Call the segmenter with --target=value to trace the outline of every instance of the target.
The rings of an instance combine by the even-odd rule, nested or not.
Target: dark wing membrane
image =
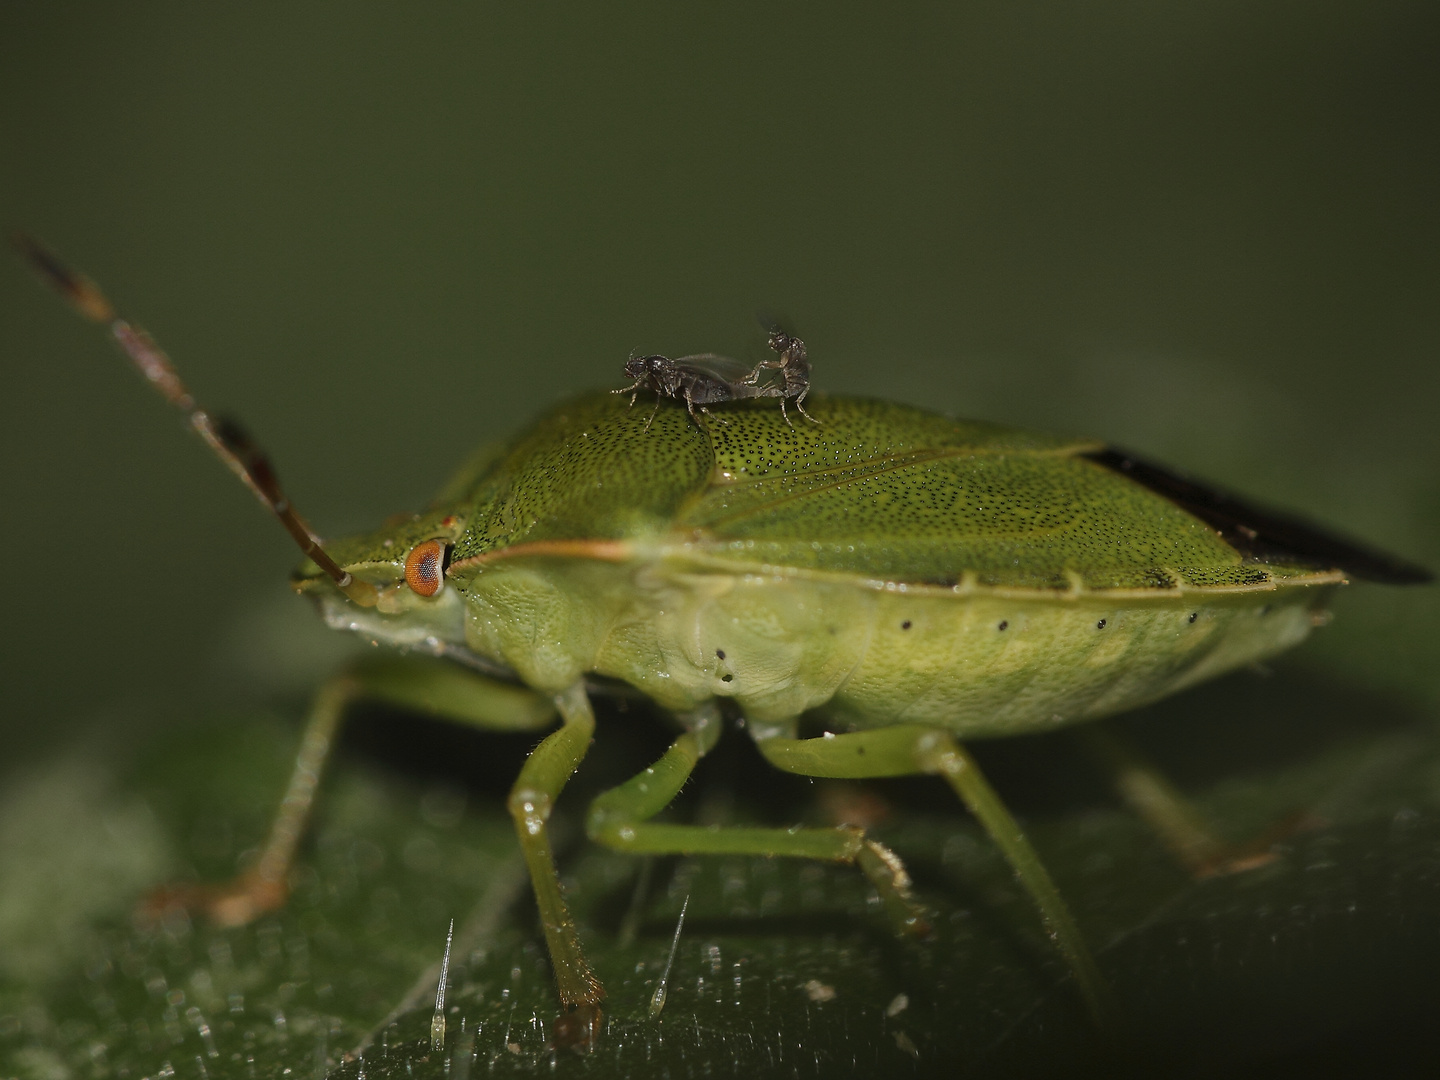
[[[1340,569],[1353,577],[1385,584],[1419,584],[1433,581],[1433,574],[1422,567],[1324,531],[1297,517],[1263,508],[1174,473],[1116,449],[1108,448],[1080,455],[1130,479],[1170,501],[1217,530],[1227,542],[1247,557],[1259,560],[1297,560]]]
[[[686,388],[685,397],[696,404],[711,404],[770,395],[761,386],[746,383],[753,370],[735,359],[712,353],[702,353],[679,357],[672,363],[681,374]]]
[[[952,586],[973,574],[976,585],[1031,590],[1116,589],[1230,588],[1266,585],[1267,572],[1249,564],[1207,524],[1165,498],[1097,464],[1067,454],[987,453],[932,449],[872,456],[837,468],[780,470],[752,479],[716,483],[676,521],[682,532],[705,537],[708,555],[725,560],[847,573],[899,582]]]
[[[674,362],[676,365],[694,370],[725,382],[735,383],[748,378],[753,367],[733,358],[713,353],[700,353],[677,357]]]

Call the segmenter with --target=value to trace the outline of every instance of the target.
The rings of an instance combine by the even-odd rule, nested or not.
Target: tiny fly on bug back
[[[708,414],[708,405],[737,400],[760,398],[779,398],[783,418],[790,425],[786,404],[791,398],[802,415],[813,423],[820,423],[805,411],[803,403],[810,390],[810,365],[804,341],[775,326],[767,325],[767,346],[778,354],[777,358],[764,360],[747,370],[739,360],[713,353],[693,354],[673,359],[660,354],[632,356],[625,366],[625,375],[633,380],[631,385],[611,392],[619,394],[630,393],[632,406],[641,389],[657,394],[656,411],[661,400],[666,397],[685,402],[691,417],[699,424],[696,407]],[[762,374],[770,370],[779,371],[779,382],[761,382]]]
[[[658,354],[630,357],[624,368],[625,375],[633,380],[632,385],[611,391],[617,394],[631,393],[631,406],[642,389],[657,394],[656,405],[646,425],[647,431],[663,397],[684,401],[692,419],[699,424],[696,408],[708,414],[708,405],[733,400],[770,396],[769,388],[753,385],[759,369],[747,369],[740,361],[714,353],[702,353],[673,358]]]
[[[781,384],[762,387],[760,396],[780,398],[782,414],[789,425],[786,401],[793,398],[795,406],[804,418],[813,423],[821,423],[804,410],[803,403],[809,392],[811,367],[804,341],[773,324],[768,331],[768,347],[779,355],[776,359],[761,361],[752,372],[748,381],[755,384],[763,370],[770,369],[780,371]]]

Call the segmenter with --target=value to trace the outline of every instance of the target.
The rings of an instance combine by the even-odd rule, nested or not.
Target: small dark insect
[[[616,393],[630,393],[632,406],[641,389],[657,394],[656,411],[662,397],[684,401],[692,419],[699,423],[695,406],[707,413],[706,405],[732,400],[778,395],[779,387],[762,387],[755,384],[760,369],[749,370],[738,360],[712,353],[689,355],[673,359],[662,355],[632,356],[625,365],[625,375],[633,380],[630,386],[612,391]],[[653,410],[646,429],[656,414]]]
[[[656,411],[662,396],[684,401],[692,418],[699,424],[696,407],[708,414],[707,405],[734,400],[757,398],[779,398],[784,419],[790,424],[786,404],[787,399],[792,399],[800,413],[813,423],[821,423],[804,411],[803,402],[810,389],[810,367],[804,342],[775,326],[769,330],[768,346],[779,355],[776,359],[762,361],[749,370],[737,360],[714,353],[693,354],[673,359],[662,355],[632,356],[625,365],[625,375],[633,380],[630,386],[612,391],[616,393],[630,393],[632,406],[640,390],[648,390],[657,394]],[[767,370],[779,370],[781,381],[761,383],[761,375]],[[647,428],[655,415],[653,410]]]
[[[768,347],[779,354],[777,359],[761,361],[751,373],[748,380],[752,385],[758,381],[761,370],[778,369],[781,376],[781,384],[756,387],[760,392],[755,396],[780,397],[783,418],[790,424],[785,402],[792,397],[798,411],[811,423],[821,423],[804,410],[803,402],[810,389],[810,366],[804,341],[773,325],[769,330]]]

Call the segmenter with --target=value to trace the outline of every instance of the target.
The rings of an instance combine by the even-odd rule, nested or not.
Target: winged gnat
[[[656,411],[662,398],[671,398],[685,403],[692,419],[700,423],[695,411],[708,412],[706,406],[727,401],[775,395],[755,383],[759,368],[750,369],[737,360],[714,353],[702,353],[673,358],[658,354],[630,357],[625,366],[625,376],[633,380],[631,385],[611,392],[630,393],[632,406],[641,389],[657,394]],[[653,410],[647,428],[655,415]]]
[[[758,396],[780,398],[782,413],[788,425],[790,424],[785,402],[791,398],[800,414],[813,423],[821,423],[804,410],[803,401],[809,392],[811,367],[804,342],[774,324],[768,328],[768,347],[778,354],[776,359],[762,361],[751,371],[748,382],[757,384],[762,370],[779,370],[780,380],[779,384],[757,385]]]
[[[1385,584],[1421,584],[1433,580],[1433,574],[1421,567],[1321,529],[1300,518],[1246,501],[1116,449],[1104,448],[1081,456],[1121,474],[1166,498],[1209,525],[1244,556],[1261,561],[1300,559],[1320,566],[1337,567],[1354,577]]]

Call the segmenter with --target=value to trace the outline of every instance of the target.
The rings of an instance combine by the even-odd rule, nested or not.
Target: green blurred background
[[[1432,4],[935,5],[866,13],[825,5],[692,6],[6,5],[0,26],[0,219],[38,234],[98,280],[170,349],[203,399],[240,415],[271,451],[299,504],[324,532],[357,529],[422,502],[465,452],[577,389],[614,385],[630,350],[744,352],[758,307],[780,309],[809,341],[820,388],[889,396],[961,415],[1099,435],[1440,566],[1440,15]],[[289,543],[110,351],[13,262],[0,276],[6,372],[2,493],[13,572],[1,648],[8,740],[51,738],[70,721],[155,692],[193,695],[237,619],[284,588]],[[1355,596],[1315,648],[1338,666],[1436,697],[1434,591]]]
[[[0,224],[33,232],[95,278],[171,351],[202,400],[241,416],[274,457],[298,505],[323,533],[357,529],[421,504],[466,451],[581,388],[615,386],[630,351],[752,353],[757,309],[780,310],[809,344],[819,389],[886,396],[964,416],[1092,434],[1305,514],[1436,568],[1440,552],[1440,9],[1431,3],[1108,4],[783,5],[6,4],[0,11]],[[98,737],[303,688],[335,648],[284,586],[295,555],[284,537],[90,327],[72,316],[13,260],[0,259],[4,371],[1,496],[12,568],[0,645],[0,785],[20,785],[29,767]],[[1440,699],[1440,590],[1359,588],[1339,600],[1337,618],[1287,668],[1432,718]]]

